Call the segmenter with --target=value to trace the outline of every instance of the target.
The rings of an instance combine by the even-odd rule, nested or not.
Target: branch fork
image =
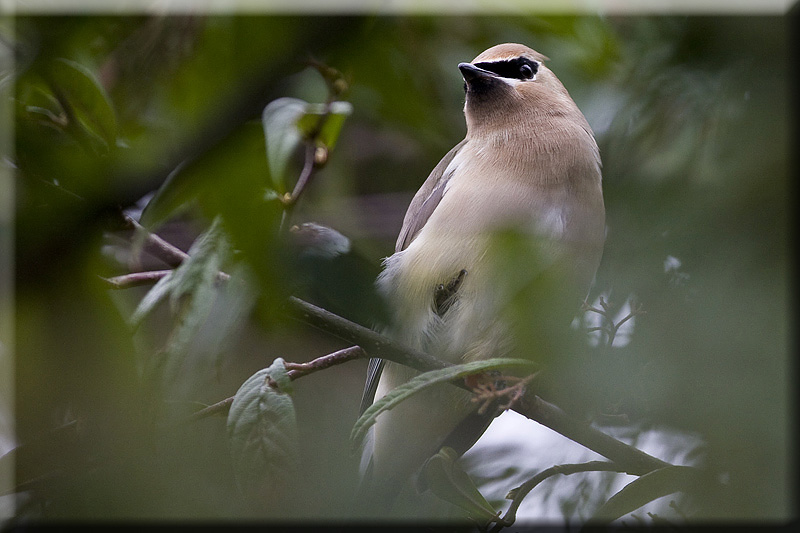
[[[647,314],[641,303],[631,303],[631,312],[616,323],[614,321],[614,314],[609,305],[601,295],[599,301],[600,308],[594,307],[584,300],[581,309],[585,312],[592,312],[601,316],[604,320],[603,326],[587,328],[589,332],[601,331],[605,333],[607,338],[606,345],[609,349],[612,346],[619,329],[624,324],[636,316]]]

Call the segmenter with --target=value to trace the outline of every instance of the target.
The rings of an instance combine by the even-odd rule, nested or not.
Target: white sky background
[[[490,501],[503,500],[507,491],[520,485],[537,473],[554,465],[601,460],[605,458],[575,442],[513,411],[508,411],[494,420],[482,437],[461,459],[464,469],[477,481],[489,479],[478,487]],[[521,525],[527,522],[560,524],[566,517],[569,523],[579,523],[589,518],[603,502],[638,477],[626,474],[587,472],[566,476],[556,475],[535,488],[524,500],[517,512],[517,523]],[[675,465],[693,466],[700,457],[698,451],[703,442],[697,436],[665,428],[652,428],[639,432],[634,428],[614,428],[602,427],[602,431],[651,455]],[[669,506],[670,500],[681,501],[678,493],[654,500],[634,513],[646,518],[649,511],[663,518],[681,524],[682,518]],[[565,515],[560,503],[567,500],[577,503],[574,511]],[[518,468],[509,477],[503,472],[512,465]],[[627,525],[638,525],[635,520],[629,517],[623,519]],[[504,515],[510,504],[507,500],[501,509]],[[490,479],[503,473],[499,480]],[[609,476],[613,478],[607,487]]]

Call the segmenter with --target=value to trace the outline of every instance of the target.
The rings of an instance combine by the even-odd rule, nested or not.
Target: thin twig
[[[632,308],[631,312],[617,323],[615,325],[615,329],[617,330],[626,322],[634,317],[642,314],[646,314],[641,303],[634,307],[632,304]]]
[[[602,326],[588,328],[588,332],[601,331],[606,333],[606,348],[611,348],[618,332],[619,328],[625,323],[636,316],[647,313],[643,309],[643,305],[639,304],[635,306],[631,302],[631,312],[618,322],[614,322],[612,313],[610,310],[610,306],[601,295],[598,301],[602,310],[592,306],[584,302],[582,308],[585,311],[593,312],[601,316],[604,320]]]
[[[493,533],[500,531],[503,527],[509,527],[516,521],[516,513],[523,500],[534,488],[547,479],[558,474],[568,475],[581,472],[598,471],[606,471],[622,473],[629,473],[625,468],[613,462],[601,461],[591,461],[583,463],[565,464],[555,465],[540,472],[517,488],[511,490],[505,498],[513,500],[505,515],[499,519],[491,531]]]
[[[282,200],[284,208],[280,229],[283,234],[291,225],[291,218],[294,208],[313,178],[315,170],[324,165],[327,160],[327,148],[323,146],[318,146],[317,140],[327,119],[329,118],[333,95],[329,95],[325,105],[324,111],[319,117],[314,129],[310,131],[305,141],[304,166],[291,194],[286,196]]]
[[[206,418],[211,416],[218,415],[226,416],[229,411],[234,399],[232,396],[216,403],[192,413],[186,422],[191,422]]]
[[[113,289],[121,289],[139,286],[153,283],[170,274],[173,270],[157,270],[155,271],[147,271],[131,273],[110,278],[100,278],[110,284]]]
[[[137,272],[108,278],[100,277],[106,282],[110,284],[111,288],[116,289],[124,289],[154,283],[174,271],[172,270],[157,270],[155,271],[149,271]],[[230,280],[230,275],[221,271],[217,275],[217,280],[222,282]]]
[[[315,158],[316,148],[312,141],[307,141],[305,149],[304,166],[291,194],[284,202],[285,207],[290,208],[294,207],[307,186],[310,183],[316,164]]]
[[[298,363],[286,362],[284,367],[288,370],[287,377],[292,381],[324,369],[351,361],[356,359],[367,358],[367,354],[358,346],[352,346],[320,357],[305,363]],[[186,421],[192,422],[206,418],[215,415],[227,415],[233,402],[234,397],[230,397],[192,413]]]
[[[125,215],[124,219],[127,225],[136,231],[142,232],[146,235],[145,250],[156,256],[170,266],[175,268],[188,258],[188,254],[145,228],[130,216]]]
[[[291,195],[287,195],[282,201],[284,208],[280,228],[280,233],[285,233],[291,225],[291,218],[294,208],[305,189],[310,182],[316,167],[315,160],[315,153],[316,149],[313,142],[307,141],[306,145],[304,166]]]
[[[353,360],[368,357],[364,350],[359,346],[353,346],[334,352],[305,363],[298,363],[286,362],[284,367],[288,370],[287,375],[291,380],[294,380],[312,373],[340,364]]]

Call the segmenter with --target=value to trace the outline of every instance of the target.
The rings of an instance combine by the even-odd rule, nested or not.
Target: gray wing
[[[413,198],[406,213],[402,228],[399,234],[395,251],[400,251],[406,248],[416,236],[425,224],[443,196],[445,187],[453,172],[445,175],[445,171],[449,165],[468,140],[464,139],[447,153],[436,166]],[[361,415],[373,402],[377,387],[385,363],[382,359],[371,358],[369,362],[365,387],[362,397],[360,411]]]
[[[445,174],[445,171],[454,158],[466,143],[468,139],[464,139],[447,153],[434,168],[411,202],[405,216],[402,227],[397,240],[395,252],[403,251],[413,240],[425,224],[441,200],[447,183],[452,175],[452,171]]]
[[[366,383],[362,398],[360,409],[360,414],[363,414],[366,409],[373,403],[379,379],[385,364],[385,360],[378,358],[370,358],[368,366]]]

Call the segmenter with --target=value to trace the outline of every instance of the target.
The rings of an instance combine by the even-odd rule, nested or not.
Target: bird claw
[[[490,377],[485,374],[479,374],[465,378],[465,383],[472,388],[474,395],[470,401],[481,404],[478,410],[479,415],[487,412],[494,401],[504,397],[508,399],[506,403],[497,406],[497,413],[502,412],[513,407],[526,393],[526,386],[537,374],[537,372],[523,378],[512,376]],[[510,381],[513,385],[507,385]]]

